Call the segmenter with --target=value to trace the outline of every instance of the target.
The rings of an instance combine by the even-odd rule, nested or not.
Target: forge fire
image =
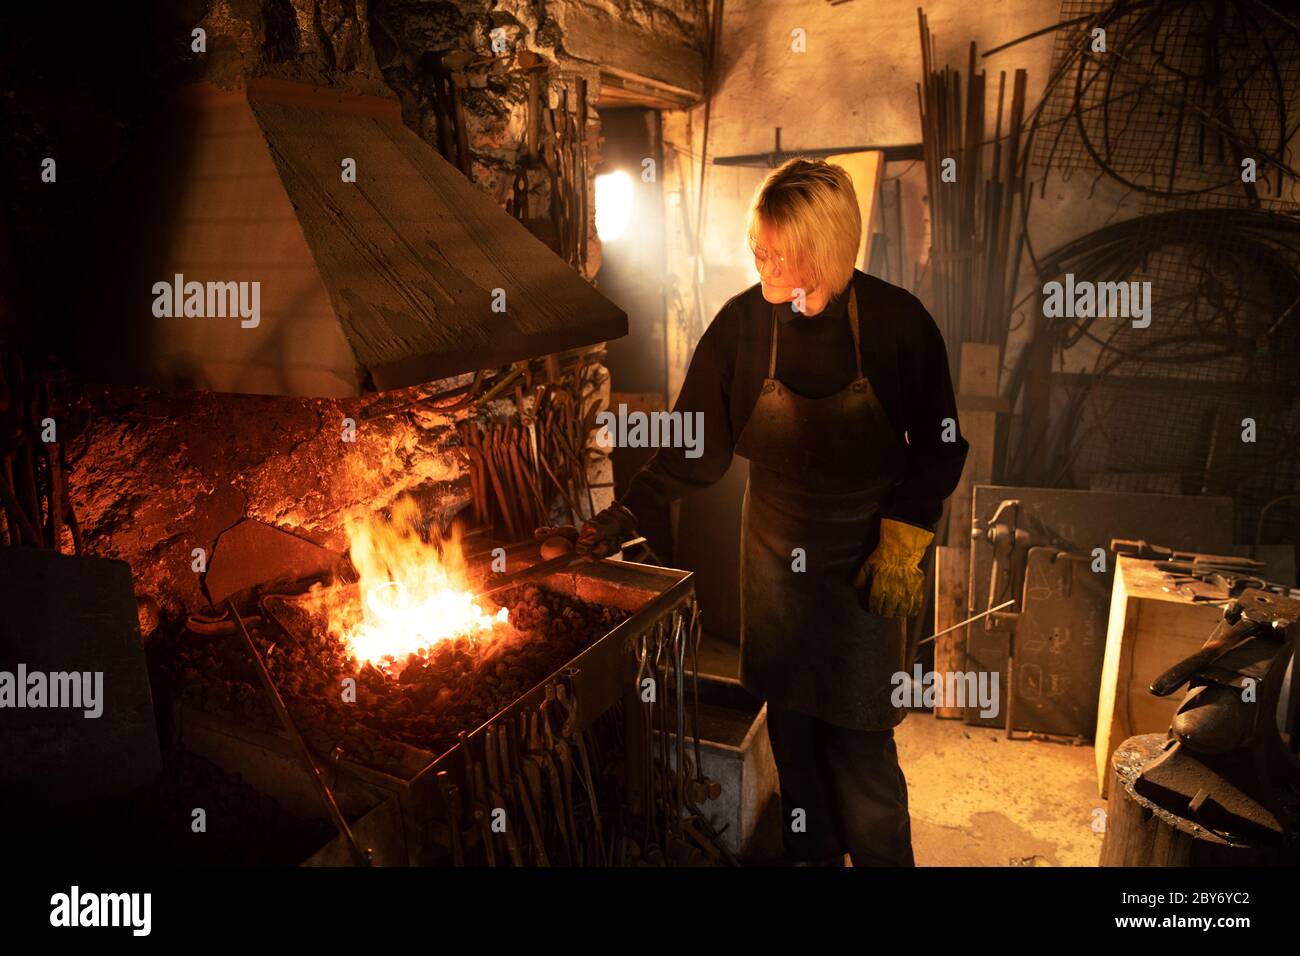
[[[348,525],[349,553],[358,577],[355,585],[318,586],[310,592],[312,607],[328,621],[328,632],[356,665],[370,665],[391,675],[410,664],[415,656],[425,660],[443,642],[467,638],[478,653],[487,656],[495,644],[507,642],[517,631],[509,625],[508,609],[485,610],[470,587],[458,527],[445,542],[427,543],[420,535],[421,517],[415,502],[408,500],[401,503],[387,522],[355,517]]]
[[[514,930],[531,949],[549,929],[600,942],[604,913],[662,945],[736,946],[734,927],[774,923],[806,942],[867,927],[870,941],[936,922],[1011,932],[1288,926],[1279,867],[1300,864],[1300,388],[1300,15],[1276,0],[553,0],[202,0],[72,7],[14,0],[0,19],[0,664],[0,844],[19,889],[0,895],[0,927],[65,929],[304,948],[356,934],[368,950],[423,931],[500,949]],[[867,908],[830,905],[826,882],[868,901]],[[728,906],[743,878],[758,881],[735,921]]]

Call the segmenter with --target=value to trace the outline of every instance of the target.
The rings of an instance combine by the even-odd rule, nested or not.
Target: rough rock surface
[[[404,494],[417,494],[427,515],[445,520],[469,501],[469,485],[460,454],[453,444],[454,420],[446,416],[398,414],[366,419],[359,412],[366,402],[196,393],[165,393],[144,389],[81,389],[67,412],[72,500],[89,553],[125,560],[132,568],[138,599],[154,602],[167,618],[205,606],[194,550],[201,548],[207,561],[220,534],[250,516],[336,551],[345,551],[344,522],[353,511],[379,512]],[[344,418],[356,421],[355,441],[344,441]]]

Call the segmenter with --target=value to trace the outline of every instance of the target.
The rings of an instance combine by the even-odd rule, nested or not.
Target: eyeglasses
[[[772,252],[759,244],[751,244],[751,250],[754,256],[760,276],[767,278],[776,278],[781,276],[785,263],[785,256]]]

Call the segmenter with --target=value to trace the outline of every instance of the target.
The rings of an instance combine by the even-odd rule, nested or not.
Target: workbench
[[[1119,555],[1113,583],[1094,742],[1099,793],[1106,797],[1111,777],[1111,756],[1119,745],[1129,737],[1144,734],[1165,734],[1184,695],[1179,692],[1163,699],[1149,693],[1150,682],[1175,663],[1199,650],[1223,614],[1219,604],[1194,601],[1178,594],[1165,591],[1165,574],[1155,568],[1155,562]]]

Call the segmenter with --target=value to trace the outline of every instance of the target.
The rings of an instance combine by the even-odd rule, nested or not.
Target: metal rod
[[[372,866],[369,854],[360,848],[329,787],[325,782],[304,739],[294,723],[275,685],[232,600],[227,600],[227,606],[241,636],[255,664],[262,683],[281,723],[288,733],[306,767],[320,797],[355,863],[360,866]]]
[[[775,168],[788,159],[800,157],[819,158],[838,154],[868,151],[878,151],[883,153],[885,162],[915,161],[923,159],[921,143],[912,144],[847,146],[830,148],[772,150],[760,153],[713,157],[712,164],[724,166],[754,166]]]
[[[930,636],[918,642],[917,646],[934,640],[938,637],[951,632],[959,628],[966,626],[975,621],[1001,610],[1015,603],[1014,598],[951,626]]]
[[[500,592],[524,581],[565,570],[570,567],[591,559],[587,556],[571,551],[540,562],[525,569],[502,576],[491,586],[476,593],[477,598],[487,597]],[[636,537],[623,542],[619,547],[620,551],[645,542],[645,537]]]

